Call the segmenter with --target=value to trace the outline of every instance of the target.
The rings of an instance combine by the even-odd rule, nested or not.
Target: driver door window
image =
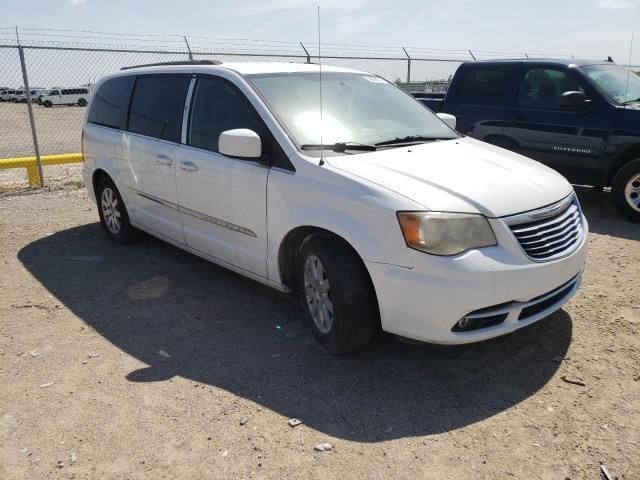
[[[553,109],[560,109],[559,104],[561,94],[567,91],[584,91],[575,79],[564,71],[556,69],[546,68],[532,68],[526,74],[520,86],[516,103],[517,107],[530,108]]]

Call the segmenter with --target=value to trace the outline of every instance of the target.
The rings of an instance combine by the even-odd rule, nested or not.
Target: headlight
[[[399,212],[398,217],[403,234],[408,246],[418,250],[437,255],[455,255],[471,249],[498,245],[492,229],[486,218],[483,215],[455,213],[425,212]]]

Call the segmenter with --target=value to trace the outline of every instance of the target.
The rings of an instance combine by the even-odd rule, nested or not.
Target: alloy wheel
[[[304,268],[304,281],[305,295],[308,308],[315,325],[321,333],[328,334],[332,328],[333,322],[333,304],[331,298],[330,284],[323,265],[320,259],[315,255],[311,254],[306,258]]]
[[[105,187],[102,192],[101,197],[101,206],[103,217],[107,227],[112,234],[117,235],[120,231],[122,224],[122,218],[120,209],[118,199],[114,191],[109,187]]]

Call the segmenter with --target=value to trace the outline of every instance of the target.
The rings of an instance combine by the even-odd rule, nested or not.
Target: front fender
[[[351,245],[364,261],[397,265],[411,269],[412,265],[396,216],[396,208],[383,196],[370,189],[361,189],[356,192],[353,184],[342,186],[327,183],[315,182],[293,175],[272,171],[269,178],[268,196],[268,253],[267,266],[269,279],[281,281],[278,261],[280,247],[287,234],[298,227],[313,227],[329,231],[341,237]]]

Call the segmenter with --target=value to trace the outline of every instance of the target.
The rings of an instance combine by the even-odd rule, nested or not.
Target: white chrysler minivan
[[[132,67],[103,78],[95,88],[83,131],[84,175],[87,188],[97,201],[100,219],[107,235],[116,243],[128,243],[143,231],[257,281],[298,296],[316,338],[329,352],[344,353],[364,347],[379,329],[413,339],[444,344],[470,343],[505,334],[537,321],[560,308],[579,288],[586,255],[587,224],[571,185],[556,172],[532,160],[461,135],[452,128],[454,117],[441,119],[396,86],[372,74],[339,68],[307,64],[228,63],[202,61]]]

